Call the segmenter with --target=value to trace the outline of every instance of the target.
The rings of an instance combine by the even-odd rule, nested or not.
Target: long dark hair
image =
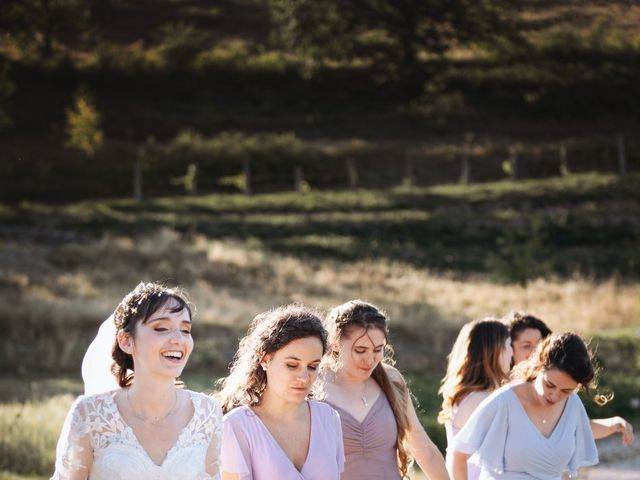
[[[439,392],[443,397],[442,408],[438,416],[438,421],[443,424],[450,420],[453,406],[457,404],[469,394],[475,391],[495,390],[508,380],[508,373],[503,370],[500,360],[506,341],[509,337],[509,331],[503,323],[494,318],[487,318],[473,321],[463,326],[448,357],[448,367]]]
[[[515,367],[511,377],[516,380],[533,381],[541,371],[555,368],[569,375],[597,405],[604,405],[613,398],[613,394],[603,395],[596,392],[598,371],[594,364],[593,354],[581,337],[577,333],[568,332],[548,335],[539,345],[531,357]]]
[[[324,320],[329,334],[330,343],[334,343],[348,337],[353,330],[362,329],[366,330],[377,329],[384,333],[386,342],[384,359],[376,366],[371,375],[387,398],[393,412],[397,426],[397,439],[396,444],[398,460],[398,467],[403,478],[407,477],[411,459],[405,444],[409,427],[408,409],[409,393],[405,381],[391,381],[385,369],[385,364],[393,365],[393,351],[389,343],[389,335],[386,316],[382,310],[371,304],[360,300],[352,300],[331,309]]]
[[[159,283],[147,283],[141,282],[135,289],[127,294],[116,308],[114,312],[114,321],[117,332],[122,331],[134,337],[138,323],[144,323],[156,312],[169,303],[173,304],[168,312],[176,313],[186,309],[192,319],[192,307],[184,292],[177,288],[169,288]],[[132,355],[125,352],[121,349],[117,341],[113,343],[112,356],[114,363],[111,369],[120,387],[127,387],[133,382],[134,374],[134,364]]]

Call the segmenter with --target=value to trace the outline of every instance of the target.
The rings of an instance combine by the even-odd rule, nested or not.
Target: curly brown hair
[[[266,372],[261,368],[260,363],[265,355],[274,353],[292,341],[309,337],[316,337],[321,341],[323,356],[327,350],[327,333],[322,324],[319,314],[308,308],[298,305],[285,305],[257,315],[251,323],[246,335],[240,341],[238,350],[231,365],[229,376],[219,380],[220,390],[215,396],[221,402],[222,408],[225,413],[239,406],[247,406],[259,404],[267,384]]]
[[[356,299],[335,307],[325,316],[325,324],[329,334],[330,343],[333,344],[344,338],[348,338],[353,331],[359,329],[378,329],[384,334],[386,343],[383,361],[376,366],[371,375],[387,398],[393,412],[397,426],[397,436],[396,445],[398,461],[398,467],[403,478],[408,478],[408,471],[412,460],[405,444],[409,428],[408,403],[410,401],[408,388],[403,379],[391,380],[384,365],[393,365],[393,350],[389,342],[389,334],[386,315],[382,310],[372,304]],[[333,362],[328,362],[329,368],[338,369],[337,352],[332,352]]]
[[[571,332],[548,335],[539,345],[530,358],[516,365],[512,373],[513,380],[533,381],[541,371],[555,368],[569,375],[597,405],[604,405],[613,398],[613,393],[606,395],[596,393],[599,369],[595,366],[592,352],[584,341],[578,334]]]
[[[168,310],[172,313],[176,313],[186,309],[191,320],[193,307],[189,301],[184,291],[178,288],[169,288],[162,284],[153,282],[147,283],[141,282],[136,288],[127,294],[116,308],[113,315],[116,328],[116,332],[122,331],[134,337],[138,323],[145,323],[151,316],[170,302],[173,306]],[[118,342],[114,340],[112,351],[113,364],[111,370],[118,382],[119,386],[123,388],[132,384],[134,376],[134,366],[133,357],[121,349]]]

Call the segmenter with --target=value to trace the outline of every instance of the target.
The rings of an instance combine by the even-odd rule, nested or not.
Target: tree
[[[8,103],[9,99],[13,93],[15,87],[9,76],[9,64],[6,62],[0,62],[0,130],[1,130],[12,122],[9,113]]]
[[[277,28],[277,39],[289,48],[311,61],[326,59],[338,60],[367,59],[387,72],[387,78],[400,83],[409,97],[414,97],[422,92],[426,74],[421,56],[425,54],[441,56],[453,46],[461,44],[497,42],[516,37],[517,26],[513,18],[515,11],[514,3],[507,0],[327,0],[319,1],[297,0],[270,0],[272,16]]]
[[[102,130],[100,128],[100,116],[91,97],[84,88],[81,88],[75,96],[72,106],[66,110],[66,130],[68,137],[66,145],[71,148],[79,150],[91,158],[103,144],[104,139]]]
[[[85,23],[89,15],[88,0],[3,0],[0,10],[0,15],[3,19],[0,24],[0,29],[7,31],[25,45],[36,44],[42,59],[51,57],[55,40],[61,30],[72,30],[81,28]]]

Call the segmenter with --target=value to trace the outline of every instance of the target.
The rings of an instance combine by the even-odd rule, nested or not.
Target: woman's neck
[[[271,417],[283,419],[283,420],[296,418],[307,410],[306,401],[288,402],[274,394],[267,387],[263,393],[260,403],[253,408],[258,412],[265,414]]]
[[[154,416],[162,414],[176,406],[178,391],[176,390],[174,381],[160,382],[143,377],[134,377],[133,383],[126,393],[131,407],[139,413],[143,413],[149,416]]]
[[[349,390],[360,390],[370,381],[371,377],[367,377],[366,379],[360,378],[350,375],[343,369],[336,370],[334,381],[333,383],[342,388]]]

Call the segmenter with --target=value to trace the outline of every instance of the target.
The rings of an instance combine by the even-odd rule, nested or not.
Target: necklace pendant
[[[361,400],[364,406],[367,407],[368,407],[368,404],[367,399],[365,395],[364,394],[361,398]]]
[[[547,420],[546,419],[542,419],[542,423],[543,425],[547,423]]]

